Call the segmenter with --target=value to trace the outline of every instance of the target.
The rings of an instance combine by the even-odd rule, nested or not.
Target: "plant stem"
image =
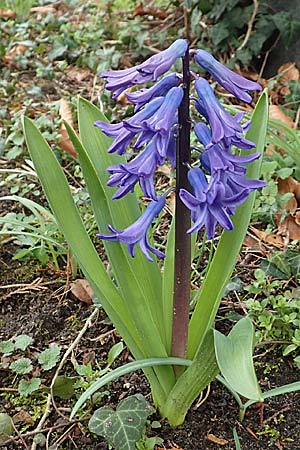
[[[188,49],[183,59],[183,86],[184,94],[182,102],[179,108],[179,135],[177,141],[176,172],[176,197],[175,220],[175,247],[174,280],[173,313],[172,340],[171,355],[183,358],[186,354],[188,331],[190,288],[191,260],[191,241],[190,236],[186,233],[190,225],[190,212],[182,202],[179,197],[179,192],[180,188],[189,189],[189,183],[187,177],[188,168],[187,165],[190,161],[190,135],[189,96],[190,81],[189,62],[189,52]]]

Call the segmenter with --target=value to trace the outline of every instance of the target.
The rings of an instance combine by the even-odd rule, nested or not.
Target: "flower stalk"
[[[189,189],[189,184],[187,176],[190,159],[190,131],[191,127],[190,114],[190,101],[189,97],[190,85],[189,56],[189,49],[187,49],[183,61],[183,87],[184,95],[178,113],[178,130],[176,164],[176,196],[175,219],[175,246],[174,279],[173,314],[172,336],[171,355],[184,358],[186,354],[188,332],[189,310],[190,290],[191,258],[191,242],[190,235],[186,232],[190,228],[191,216],[190,210],[184,205],[179,196],[180,189]],[[175,367],[175,373],[183,371],[181,367]]]

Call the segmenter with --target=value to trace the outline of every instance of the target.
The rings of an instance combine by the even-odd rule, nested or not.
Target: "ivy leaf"
[[[127,398],[120,402],[115,412],[109,407],[98,408],[89,421],[89,427],[90,431],[105,438],[110,445],[117,450],[135,450],[135,444],[142,436],[147,418],[152,413],[152,409],[144,397],[140,393]]]
[[[292,18],[290,13],[286,11],[282,11],[272,16],[272,19],[277,27],[281,34],[282,39],[285,46],[287,49],[291,45],[293,41],[298,40],[300,32],[300,21]]]
[[[24,379],[20,380],[18,387],[18,391],[21,396],[26,397],[36,390],[38,390],[41,384],[41,379],[39,378],[31,378],[33,379],[29,380]]]
[[[41,365],[43,370],[47,371],[48,370],[52,369],[57,363],[59,359],[59,355],[61,350],[61,347],[57,345],[53,345],[53,346],[43,351],[39,356],[38,361]]]
[[[11,363],[10,368],[11,370],[17,374],[26,374],[32,371],[33,367],[29,358],[21,358]]]
[[[19,349],[23,351],[25,351],[27,347],[33,343],[33,338],[27,335],[18,335],[15,340],[15,345],[14,343],[15,349]]]

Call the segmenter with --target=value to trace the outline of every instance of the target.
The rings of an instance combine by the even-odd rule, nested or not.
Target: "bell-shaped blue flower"
[[[113,234],[96,234],[99,238],[111,241],[118,241],[121,243],[127,244],[130,255],[133,257],[135,256],[135,247],[138,243],[146,258],[150,261],[154,261],[149,252],[151,252],[160,258],[164,258],[165,254],[151,246],[147,234],[153,220],[162,210],[165,204],[165,196],[160,196],[157,201],[152,201],[147,207],[145,211],[136,222],[135,222],[127,228],[123,230],[118,230],[109,225],[108,228]]]
[[[124,90],[131,86],[157,80],[159,76],[167,72],[176,61],[178,58],[183,57],[188,47],[188,41],[184,39],[178,39],[167,49],[149,58],[141,64],[131,68],[122,70],[114,70],[105,72],[101,74],[101,77],[106,78],[108,82],[105,88],[111,91],[115,91],[114,98],[118,96]]]
[[[173,87],[177,87],[180,77],[175,73],[171,73],[163,78],[159,81],[149,88],[143,88],[137,91],[129,93],[126,93],[126,96],[131,103],[136,104],[135,112],[136,111],[140,110],[142,106],[149,102],[156,97],[163,96]]]
[[[204,50],[198,50],[195,55],[195,59],[198,64],[203,68],[208,71],[217,82],[229,92],[233,94],[237,98],[248,103],[252,101],[249,91],[261,91],[262,87],[256,82],[248,80],[229,69],[225,66],[219,62],[210,54]]]
[[[94,125],[102,130],[107,136],[115,138],[114,142],[112,144],[108,149],[108,153],[117,153],[120,155],[124,154],[128,146],[132,141],[136,135],[143,131],[141,124],[142,122],[152,116],[156,111],[164,103],[164,97],[157,97],[147,104],[144,108],[129,119],[127,119],[118,124],[111,124],[100,120],[95,122]],[[139,140],[139,143],[135,142],[135,148],[140,148],[148,140],[152,137],[154,133],[143,133]]]
[[[141,188],[145,196],[155,200],[157,199],[154,186],[154,176],[155,170],[160,161],[159,156],[152,141],[147,147],[127,164],[114,165],[107,168],[107,170],[111,175],[107,185],[113,187],[119,187],[118,191],[113,195],[112,199],[119,199],[128,193],[133,191],[136,183],[139,182]]]
[[[196,107],[199,113],[205,117],[211,128],[212,136],[212,144],[221,143],[226,147],[228,147],[233,144],[240,148],[247,149],[255,147],[255,145],[243,137],[244,129],[240,123],[241,115],[232,116],[224,109],[215,96],[210,84],[203,78],[198,78],[195,82],[195,87],[198,95],[198,99],[195,104]]]
[[[188,233],[198,232],[204,225],[207,233],[208,239],[213,239],[215,234],[215,229],[218,223],[226,230],[233,230],[233,224],[230,218],[230,214],[231,208],[234,208],[244,202],[248,196],[248,192],[244,191],[230,197],[226,197],[226,189],[223,183],[212,176],[208,184],[205,174],[200,168],[191,168],[188,173],[188,179],[193,190],[193,194],[182,188],[179,193],[180,198],[187,208],[191,210],[192,218],[194,224],[188,231]]]

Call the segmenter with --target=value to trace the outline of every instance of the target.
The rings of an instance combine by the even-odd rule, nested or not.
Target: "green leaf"
[[[271,398],[278,395],[281,395],[293,392],[300,391],[300,382],[295,382],[279,387],[275,388],[271,390],[267,391],[262,394],[264,400]],[[248,400],[244,405],[245,409],[257,402],[254,400]]]
[[[223,232],[216,251],[200,292],[198,301],[192,316],[189,327],[188,358],[192,360],[208,329],[212,327],[225,288],[230,278],[235,266],[238,255],[248,227],[255,198],[255,194],[251,193],[247,201],[238,208],[233,218],[234,230]],[[252,121],[250,129],[245,137],[253,142],[257,145],[255,151],[262,153],[264,149],[267,126],[268,114],[268,97],[265,90],[259,100],[252,116]],[[261,158],[249,166],[247,172],[247,177],[252,178],[259,178],[261,162]]]
[[[253,399],[257,401],[263,401],[262,394],[255,373],[252,355],[253,350],[254,330],[253,324],[249,318],[245,317],[238,322],[233,328],[227,337],[218,331],[214,330],[215,345],[215,349],[218,365],[223,376],[232,389],[248,399]]]
[[[23,127],[29,152],[53,213],[71,249],[74,256],[79,263],[86,277],[89,281],[94,291],[95,295],[103,306],[106,312],[136,357],[141,357],[142,353],[138,347],[139,338],[135,331],[135,327],[130,318],[127,306],[112,281],[109,277],[86,231],[75,204],[66,178],[53,152],[39,131],[31,120],[24,116],[23,121]]]
[[[41,352],[38,358],[38,361],[41,365],[43,370],[48,370],[52,369],[56,365],[59,360],[59,356],[61,349],[61,347],[57,345],[53,345],[53,346]]]
[[[135,444],[141,437],[143,433],[147,418],[153,410],[142,394],[136,394],[121,401],[115,412],[111,408],[105,407],[101,408],[95,411],[89,422],[89,427],[90,431],[100,436],[103,436],[110,445],[117,450],[135,450]]]
[[[21,349],[19,350],[25,351],[27,347],[33,343],[33,338],[27,335],[18,335],[15,339],[15,344],[14,344],[16,349]]]
[[[151,358],[142,360],[138,360],[124,365],[113,370],[107,374],[103,376],[91,385],[81,396],[76,403],[71,413],[70,419],[72,419],[81,406],[98,390],[105,385],[110,382],[128,373],[138,370],[142,369],[143,370],[148,367],[157,366],[175,365],[190,366],[192,363],[192,361],[184,359],[172,357],[165,358]]]
[[[238,435],[235,426],[233,429],[233,433],[234,439],[236,450],[242,450],[241,447]]]
[[[124,346],[122,342],[118,342],[120,343],[117,343],[109,350],[107,360],[107,367],[110,367],[113,363],[123,351]]]
[[[76,380],[76,377],[71,377],[73,378],[63,375],[57,377],[53,386],[53,395],[62,399],[66,400],[71,398],[74,394],[75,393],[74,384]]]
[[[29,380],[24,379],[20,380],[18,387],[18,391],[20,395],[26,397],[36,390],[38,390],[41,384],[41,379],[39,378],[31,378],[33,379]]]
[[[13,434],[14,430],[13,423],[11,417],[6,413],[0,413],[0,443],[5,441],[6,440]]]
[[[107,149],[111,142],[100,130],[94,126],[94,122],[98,120],[107,121],[106,117],[91,103],[79,97],[78,108],[78,114],[79,128],[82,145],[71,132],[70,136],[78,153],[80,162],[91,198],[98,226],[102,233],[107,231],[107,224],[111,224],[118,229],[124,229],[137,220],[141,213],[135,194],[129,194],[125,197],[112,202],[113,189],[107,186],[108,176],[107,167],[115,164],[126,163],[125,158],[115,154],[108,154]],[[105,247],[116,278],[124,297],[130,297],[131,301],[128,306],[131,310],[132,318],[141,317],[135,321],[135,325],[140,332],[147,333],[151,347],[155,347],[161,355],[166,356],[157,349],[158,343],[158,338],[164,339],[164,332],[161,301],[161,277],[157,262],[148,262],[138,247],[135,258],[130,256],[126,247],[120,243],[110,242],[104,242]],[[122,271],[118,270],[121,265]],[[156,325],[158,330],[153,329]],[[71,131],[67,126],[68,132]]]
[[[21,358],[11,363],[10,368],[12,371],[18,374],[26,374],[32,371],[33,367],[29,358]]]
[[[6,340],[8,341],[4,341],[0,342],[0,353],[3,353],[4,355],[8,355],[12,353],[14,351],[15,347],[14,343],[10,340]]]

